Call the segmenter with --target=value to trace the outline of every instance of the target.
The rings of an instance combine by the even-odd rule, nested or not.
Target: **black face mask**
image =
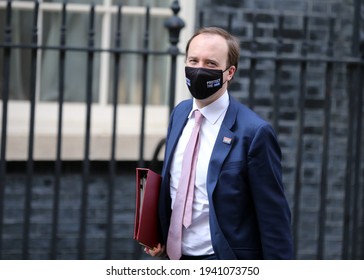
[[[185,66],[186,83],[192,96],[197,99],[204,99],[209,97],[215,93],[222,88],[223,82],[223,74],[229,67],[225,71],[213,69],[191,67]]]

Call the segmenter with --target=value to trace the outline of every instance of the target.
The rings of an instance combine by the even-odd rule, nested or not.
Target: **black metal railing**
[[[154,55],[171,57],[169,105],[171,111],[174,105],[174,97],[176,74],[176,60],[180,52],[177,46],[179,39],[179,32],[184,26],[183,21],[178,17],[179,7],[178,1],[174,1],[171,7],[173,14],[170,19],[165,21],[165,26],[170,34],[170,48],[165,51],[153,51],[149,49],[150,31],[150,8],[146,6],[143,46],[136,50],[126,50],[121,48],[122,7],[118,5],[117,16],[117,23],[114,48],[108,49],[102,49],[95,47],[95,5],[90,5],[88,35],[88,44],[86,48],[68,46],[66,42],[67,28],[67,2],[63,2],[61,14],[61,21],[59,46],[38,45],[38,29],[39,1],[34,1],[32,32],[32,40],[30,45],[12,43],[12,1],[7,1],[5,22],[4,41],[0,43],[0,47],[3,52],[3,85],[1,89],[3,110],[2,111],[0,176],[0,256],[3,251],[4,199],[4,194],[6,186],[6,163],[7,135],[10,70],[11,66],[10,62],[13,49],[26,49],[31,51],[31,77],[30,100],[30,114],[28,144],[28,154],[26,162],[27,170],[26,190],[24,204],[24,218],[22,244],[22,259],[29,259],[30,220],[32,216],[32,194],[34,171],[34,133],[36,104],[36,74],[38,49],[59,51],[58,115],[57,142],[55,165],[55,180],[52,217],[52,238],[49,256],[50,260],[56,258],[58,248],[57,237],[59,226],[59,199],[62,164],[62,136],[64,95],[65,87],[65,66],[67,58],[67,52],[74,51],[87,54],[87,70],[85,79],[86,89],[86,127],[84,139],[84,155],[82,163],[82,178],[79,241],[78,246],[78,259],[85,259],[86,244],[88,199],[90,178],[90,149],[91,129],[93,71],[95,58],[95,54],[102,52],[110,52],[114,57],[114,76],[112,94],[113,114],[112,121],[111,152],[109,163],[109,172],[108,207],[105,258],[110,259],[112,250],[113,212],[116,170],[116,137],[118,98],[118,84],[121,56],[125,54],[136,54],[141,56],[143,61],[142,70],[142,104],[139,156],[139,165],[144,167],[145,123],[145,110],[147,102],[147,73],[149,56]]]

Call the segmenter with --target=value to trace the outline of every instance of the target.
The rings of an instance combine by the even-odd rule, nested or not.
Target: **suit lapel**
[[[192,99],[191,101],[181,108],[181,110],[176,110],[172,120],[172,124],[173,130],[172,128],[171,133],[169,136],[167,148],[166,153],[166,163],[168,167],[166,170],[169,170],[169,167],[171,163],[173,153],[176,147],[179,138],[187,121],[188,117],[188,115],[190,112],[192,108]]]
[[[231,130],[236,120],[237,111],[237,107],[234,101],[230,97],[230,103],[216,140],[211,157],[208,171],[207,182],[207,190],[211,200],[212,194],[216,186],[222,165],[230,152],[234,144],[235,134]]]
[[[230,152],[234,144],[235,133],[231,131],[232,128],[235,123],[238,108],[235,100],[230,97],[230,103],[216,140],[211,157],[208,171],[207,182],[207,190],[211,199],[211,197],[218,180],[218,178],[223,163]],[[169,136],[166,154],[166,170],[169,170],[172,159],[172,156],[178,142],[178,140],[186,123],[188,115],[192,108],[192,100],[189,102],[185,103],[181,109],[176,111],[171,121],[173,122],[172,126],[173,128]]]

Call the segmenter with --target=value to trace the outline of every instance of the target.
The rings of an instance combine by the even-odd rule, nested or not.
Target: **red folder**
[[[161,181],[161,176],[150,169],[144,168],[136,168],[136,205],[135,212],[134,235],[134,239],[144,246],[150,248],[154,248],[161,242],[159,226],[158,211],[158,206],[159,192]]]

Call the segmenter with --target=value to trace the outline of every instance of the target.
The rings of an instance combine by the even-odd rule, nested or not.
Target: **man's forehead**
[[[225,39],[219,35],[213,34],[200,34],[191,40],[189,48],[189,56],[194,54],[192,53],[197,52],[212,53],[217,53],[221,55],[226,55],[228,51],[228,48],[227,43]]]

